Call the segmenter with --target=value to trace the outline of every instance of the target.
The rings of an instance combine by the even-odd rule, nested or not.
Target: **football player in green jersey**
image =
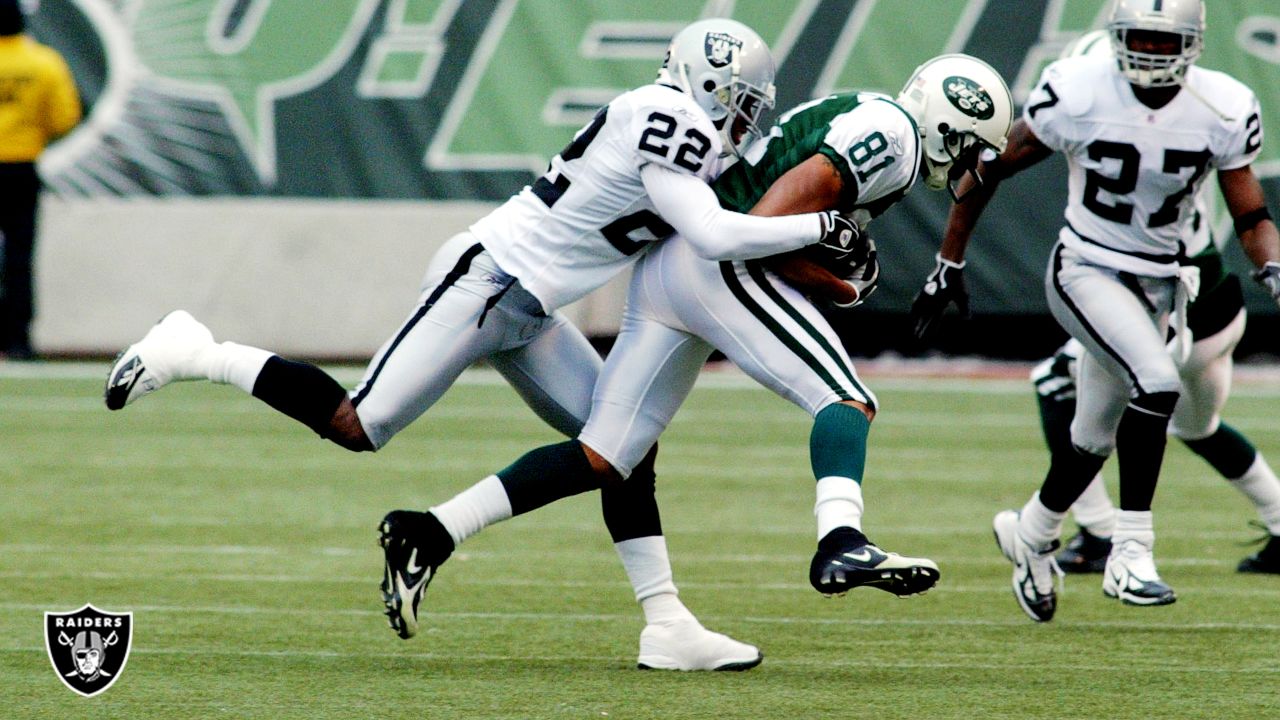
[[[903,597],[925,592],[940,576],[934,562],[882,551],[861,532],[862,492],[867,436],[877,405],[830,325],[809,298],[815,296],[847,308],[859,303],[874,286],[877,260],[864,226],[907,192],[921,175],[932,189],[948,187],[975,166],[982,150],[1001,151],[1012,120],[1012,100],[1003,79],[989,65],[966,55],[946,55],[920,66],[897,98],[871,93],[839,94],[806,103],[783,115],[768,134],[751,144],[713,184],[722,206],[759,215],[781,215],[835,209],[859,222],[839,248],[800,251],[762,260],[713,261],[679,235],[650,247],[636,265],[621,332],[597,383],[590,418],[576,440],[540,448],[427,512],[393,511],[383,521],[383,538],[390,572],[407,563],[433,574],[462,540],[514,513],[494,497],[500,487],[540,487],[546,502],[586,489],[612,484],[632,494],[635,513],[648,513],[655,533],[618,549],[648,623],[640,637],[640,667],[687,670],[745,669],[761,662],[758,649],[702,629],[677,598],[652,489],[625,480],[649,452],[687,394],[711,351],[719,349],[749,376],[806,410],[814,418],[810,445],[817,495],[818,548],[809,569],[812,586],[828,596],[870,585]],[[416,613],[425,582],[408,597],[383,600]]]

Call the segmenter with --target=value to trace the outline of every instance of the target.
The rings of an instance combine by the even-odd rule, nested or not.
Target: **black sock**
[[[1256,447],[1235,429],[1225,423],[1220,423],[1218,430],[1209,436],[1199,440],[1184,440],[1187,447],[1200,456],[1225,478],[1232,481],[1243,476],[1255,462],[1257,455]]]
[[[1150,511],[1167,441],[1167,428],[1178,394],[1172,391],[1139,396],[1124,410],[1116,436],[1120,483],[1120,509],[1127,511]]]
[[[600,487],[600,480],[595,474],[580,443],[574,439],[566,442],[545,446],[531,451],[497,474],[504,486],[511,504],[513,516],[523,514],[557,500]]]
[[[631,476],[621,483],[606,483],[601,490],[602,513],[614,544],[636,538],[662,535],[660,515],[656,500],[655,490],[656,477],[654,469],[657,449],[656,444],[641,462],[633,469]]]
[[[829,531],[824,537],[819,540],[818,547],[819,551],[824,552],[836,551],[843,549],[857,549],[869,543],[869,539],[860,531],[854,528],[846,526],[841,526]]]
[[[448,559],[455,548],[453,539],[436,516],[429,511],[418,516],[419,522],[415,524],[412,531],[422,542],[421,547],[433,556],[423,558],[422,561],[428,564],[438,566]]]
[[[1106,457],[1093,454],[1071,445],[1066,449],[1051,453],[1051,464],[1040,490],[1040,502],[1053,512],[1066,512],[1079,497],[1104,464]]]
[[[302,423],[323,437],[329,437],[330,423],[341,402],[347,397],[347,391],[331,377],[314,365],[286,360],[278,356],[272,356],[264,365],[254,384],[252,394],[276,410]]]

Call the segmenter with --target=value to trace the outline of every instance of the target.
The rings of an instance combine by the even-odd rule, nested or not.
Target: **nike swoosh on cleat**
[[[423,568],[416,563],[417,554],[418,550],[415,546],[412,550],[406,565],[406,571],[411,575],[419,573]]]
[[[106,395],[107,404],[109,409],[119,409],[124,407],[134,387],[141,379],[145,369],[139,357],[135,355],[131,362],[122,367],[107,390]]]
[[[145,369],[145,368],[140,365],[135,368],[133,375],[124,391],[126,397],[130,394],[135,385],[139,382]]]
[[[844,557],[860,562],[870,562],[874,556],[868,549],[863,549],[855,552],[847,552],[843,553]]]
[[[403,581],[397,582],[403,590],[401,594],[401,603],[403,603],[405,597],[412,598],[422,586],[426,584],[428,578],[425,576],[413,585],[406,585]]]

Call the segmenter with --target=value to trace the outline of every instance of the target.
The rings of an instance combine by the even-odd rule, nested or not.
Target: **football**
[[[817,244],[808,246],[800,252],[803,257],[842,279],[848,279],[860,274],[864,274],[869,264],[873,264],[876,251],[874,241],[869,235],[864,233],[853,240],[849,248],[842,251],[825,245]]]

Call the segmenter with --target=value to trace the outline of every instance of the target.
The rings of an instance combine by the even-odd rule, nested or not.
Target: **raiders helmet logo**
[[[726,33],[716,32],[708,32],[705,38],[705,54],[708,62],[712,67],[719,68],[727,66],[735,59],[736,53],[742,49],[743,41]]]
[[[89,697],[103,692],[117,680],[127,661],[132,637],[132,612],[122,613],[103,612],[88,604],[75,611],[66,613],[45,612],[45,635],[47,651],[56,674],[65,685],[76,693]]]
[[[945,95],[952,105],[968,116],[981,120],[989,119],[994,116],[995,106],[991,96],[979,85],[968,78],[957,76],[950,76],[944,80],[943,84]]]

